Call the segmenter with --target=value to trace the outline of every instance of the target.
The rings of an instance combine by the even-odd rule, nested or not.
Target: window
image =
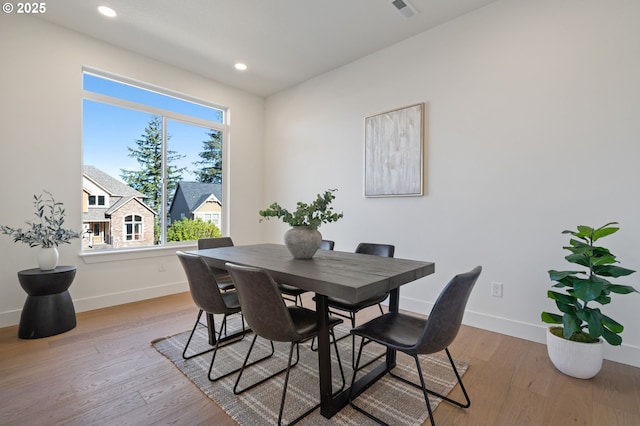
[[[213,215],[212,213],[212,218],[211,222],[217,225],[218,226],[220,226],[220,214],[218,213],[214,213]]]
[[[130,215],[125,217],[124,223],[125,227],[125,240],[128,241],[136,240],[141,240],[143,235],[142,230],[142,217],[138,215]]]
[[[88,204],[91,206],[104,206],[105,204],[105,196],[100,196],[90,195],[88,198]]]
[[[86,70],[83,75],[83,188],[88,194],[100,192],[106,195],[88,195],[88,206],[104,208],[104,213],[94,209],[83,213],[83,225],[89,229],[95,229],[95,223],[104,223],[105,243],[99,246],[83,246],[83,250],[99,250],[176,244],[186,232],[170,232],[170,228],[179,222],[187,225],[194,207],[189,204],[191,199],[205,198],[213,194],[221,199],[223,174],[223,148],[228,130],[225,110],[208,103],[145,84]],[[178,193],[183,190],[189,192],[187,197]],[[219,219],[216,224],[219,228],[223,220]]]

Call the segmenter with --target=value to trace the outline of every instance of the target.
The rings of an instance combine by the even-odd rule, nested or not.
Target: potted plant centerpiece
[[[285,223],[289,224],[292,228],[285,233],[284,240],[285,244],[293,257],[297,259],[311,259],[318,249],[322,240],[322,236],[318,229],[322,223],[327,223],[334,222],[343,217],[343,213],[336,213],[330,205],[335,198],[333,193],[337,189],[328,189],[322,194],[318,194],[316,199],[309,204],[298,202],[296,210],[291,212],[281,206],[276,202],[272,203],[267,209],[259,211],[259,215],[264,219],[268,219],[272,217],[280,218]]]
[[[603,357],[603,339],[611,345],[621,345],[622,339],[619,334],[625,329],[622,325],[600,311],[594,304],[605,305],[611,303],[611,293],[628,294],[636,291],[632,286],[612,284],[607,278],[616,278],[629,275],[636,271],[614,265],[618,262],[615,256],[606,248],[593,245],[596,241],[618,231],[617,222],[611,222],[599,228],[593,228],[586,226],[578,226],[576,231],[566,230],[562,233],[572,235],[568,246],[563,248],[572,253],[564,257],[568,262],[582,266],[587,270],[548,271],[550,279],[557,283],[552,287],[565,290],[562,292],[550,290],[546,293],[555,303],[561,314],[542,312],[541,318],[544,323],[562,325],[550,327],[547,336],[547,346],[550,359],[558,370],[573,377],[587,379],[595,376],[601,369]]]
[[[34,195],[34,203],[36,220],[30,221],[25,221],[29,228],[14,228],[3,225],[0,225],[0,230],[2,234],[11,235],[14,242],[22,242],[27,244],[31,247],[41,246],[42,248],[38,255],[38,263],[41,270],[52,270],[57,266],[59,255],[57,250],[57,246],[64,243],[69,244],[71,239],[80,237],[80,234],[70,229],[63,228],[65,217],[64,203],[56,202],[52,194],[45,190],[46,198],[44,194]]]

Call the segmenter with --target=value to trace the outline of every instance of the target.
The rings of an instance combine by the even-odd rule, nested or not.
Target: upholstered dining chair
[[[200,256],[183,252],[177,251],[177,255],[185,272],[193,301],[199,309],[195,324],[185,345],[182,355],[184,359],[190,359],[213,351],[212,357],[208,373],[209,380],[215,381],[239,371],[241,367],[215,378],[211,376],[218,349],[222,343],[231,343],[241,340],[249,330],[245,329],[244,321],[242,318],[242,329],[234,334],[223,336],[223,328],[226,335],[226,327],[227,317],[234,314],[242,314],[237,292],[233,291],[222,292],[217,285],[215,276],[207,264]],[[188,349],[203,313],[210,315],[209,326],[209,335],[216,340],[213,347],[200,352],[187,355]],[[216,333],[213,314],[222,314],[223,318],[218,332]],[[272,343],[271,352],[270,357],[274,352],[274,347]],[[269,358],[266,356],[253,363]]]
[[[355,327],[356,319],[356,314],[363,309],[377,305],[382,315],[384,313],[381,304],[389,295],[389,292],[383,292],[358,303],[354,303],[341,299],[333,297],[327,297],[327,304],[333,314],[350,320],[351,328]],[[361,243],[355,248],[355,253],[380,256],[383,257],[394,257],[395,247],[394,245],[374,243]],[[355,337],[352,335],[352,368],[355,363]],[[338,340],[348,337],[348,334],[339,338]]]
[[[295,366],[299,359],[299,343],[307,340],[317,335],[318,331],[316,311],[297,306],[287,306],[284,301],[279,291],[276,283],[268,272],[262,269],[226,263],[227,269],[233,278],[246,321],[255,334],[242,368],[237,377],[234,387],[234,393],[238,395],[286,371],[278,419],[278,425],[282,424],[283,412],[291,367]],[[287,367],[242,389],[238,388],[242,376],[258,336],[273,341],[290,343]],[[333,329],[337,325],[343,322],[340,318],[329,317],[329,326],[343,383],[340,392],[344,387],[344,374]],[[294,424],[316,409],[321,404],[317,404],[288,424]],[[296,361],[292,365],[292,360],[294,348],[296,349]]]
[[[440,294],[427,319],[421,318],[397,312],[387,313],[351,330],[351,334],[362,338],[352,378],[352,389],[358,370],[363,348],[367,344],[374,342],[393,350],[404,352],[414,358],[420,381],[419,385],[396,375],[390,369],[388,373],[393,377],[422,390],[431,424],[435,426],[428,394],[434,395],[461,408],[468,408],[470,404],[470,399],[455,365],[448,348],[455,338],[460,328],[466,305],[472,290],[482,270],[480,265],[468,272],[457,275],[447,284]],[[465,402],[456,401],[426,388],[425,382],[418,355],[435,353],[445,351],[465,398]],[[357,406],[354,402],[352,393],[349,398],[352,407],[380,423],[381,420]]]
[[[293,302],[297,305],[303,306],[302,298],[300,297],[307,291],[291,285],[286,284],[278,283],[278,287],[281,293],[286,300]],[[331,240],[322,240],[319,249],[322,250],[334,250],[335,242]]]
[[[202,238],[198,240],[198,250],[214,248],[227,247],[234,246],[233,240],[229,237],[214,237],[212,238]],[[234,285],[229,275],[226,270],[221,269],[210,266],[216,278],[217,283],[221,290],[225,291],[233,289]]]

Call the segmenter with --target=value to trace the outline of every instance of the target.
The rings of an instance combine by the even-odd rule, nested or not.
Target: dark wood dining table
[[[284,245],[272,244],[256,244],[189,251],[204,258],[209,265],[224,269],[227,262],[264,269],[278,282],[295,286],[316,294],[315,300],[319,331],[318,336],[318,352],[321,414],[328,419],[348,404],[349,387],[334,397],[332,390],[328,319],[329,315],[327,296],[337,297],[355,303],[390,290],[389,311],[399,311],[399,287],[405,284],[434,273],[435,263],[397,258],[389,258],[370,255],[328,250],[319,250],[312,259],[303,260],[293,259]],[[388,371],[395,365],[395,351],[387,351],[385,361],[355,383],[353,391],[356,396]]]

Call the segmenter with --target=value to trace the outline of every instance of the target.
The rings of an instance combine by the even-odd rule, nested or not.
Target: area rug
[[[187,360],[182,359],[182,352],[189,335],[188,331],[169,337],[152,341],[154,348],[167,358],[206,395],[221,407],[225,412],[242,426],[276,424],[284,381],[284,373],[238,396],[234,395],[233,390],[237,373],[214,382],[208,380],[207,375],[212,352]],[[427,419],[428,415],[422,392],[386,375],[358,397],[357,404],[392,425],[420,425]],[[310,342],[300,344],[300,362],[291,370],[282,423],[288,423],[319,402],[319,385],[317,369],[317,352],[311,351]],[[428,388],[446,396],[456,384],[456,379],[446,356],[442,353],[420,357]],[[217,377],[241,366],[254,335],[248,335],[242,340],[219,348],[214,366],[213,375]],[[243,388],[274,372],[286,367],[289,344],[276,343],[276,351],[274,356],[245,370],[240,384]],[[371,425],[376,423],[348,406],[330,419],[324,418],[317,409],[297,424],[304,425]],[[399,352],[394,373],[419,383],[413,359]],[[338,341],[340,356],[348,386],[352,377],[351,360],[351,337]],[[189,349],[197,351],[209,348],[207,330],[204,326],[197,329]],[[270,349],[269,342],[258,337],[251,359],[256,359],[269,353]],[[385,351],[380,345],[368,344],[363,352],[363,362]],[[342,383],[332,344],[332,357],[333,389],[338,389]],[[468,363],[455,361],[461,376],[468,369]],[[234,320],[228,326],[229,334],[240,327],[240,320]],[[338,336],[348,334],[348,328],[341,324],[335,329]],[[430,396],[432,410],[440,403],[440,399]],[[358,372],[358,377],[366,372]]]

